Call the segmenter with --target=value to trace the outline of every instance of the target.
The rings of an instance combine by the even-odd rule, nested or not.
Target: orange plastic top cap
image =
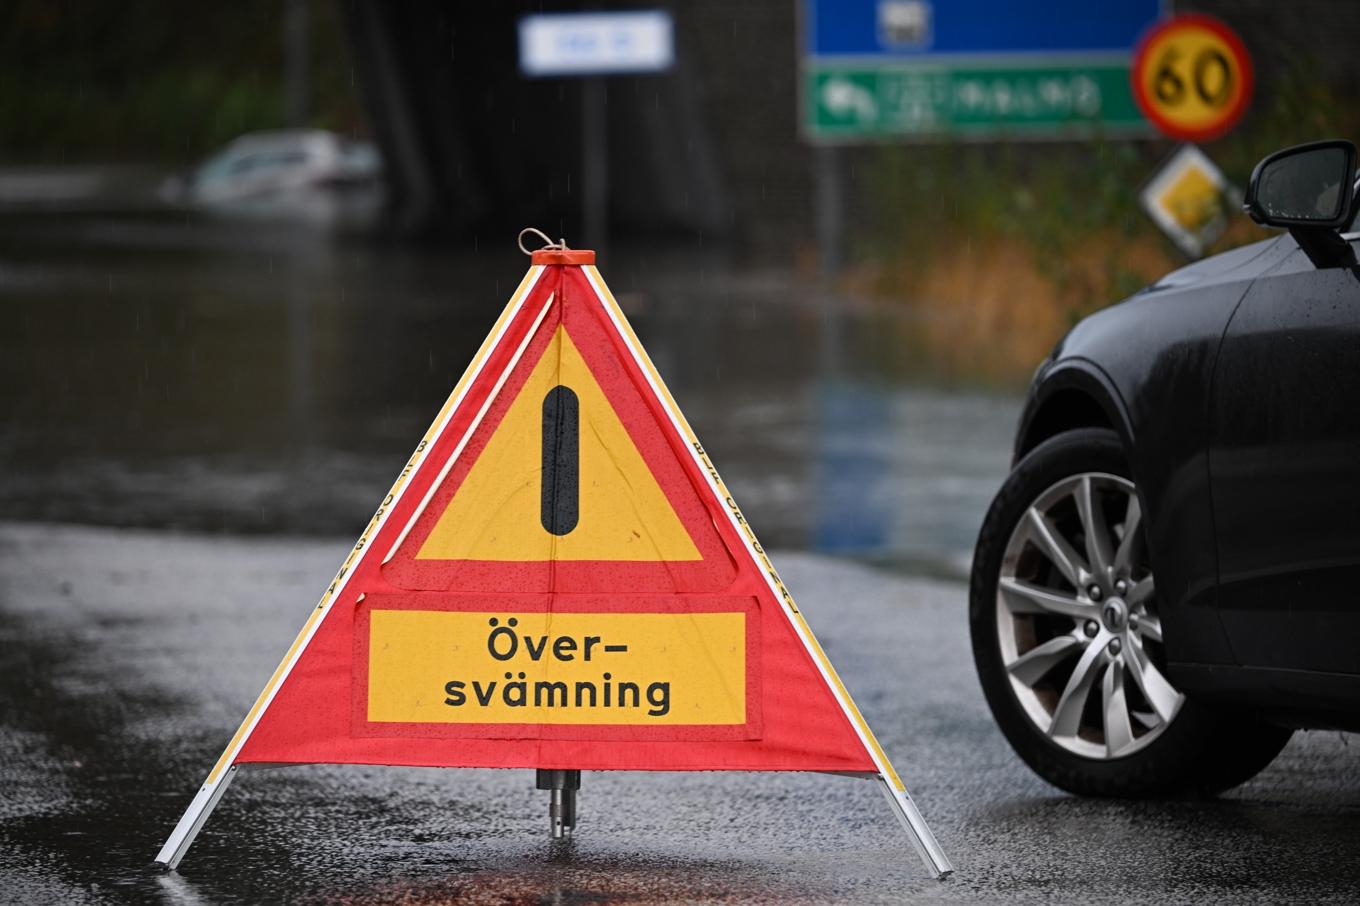
[[[596,257],[594,250],[577,249],[543,248],[533,252],[531,258],[532,265],[595,265]]]

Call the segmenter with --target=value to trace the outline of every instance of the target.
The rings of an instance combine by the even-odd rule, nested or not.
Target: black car
[[[977,543],[970,586],[970,622],[976,667],[994,717],[1016,751],[1040,776],[1069,791],[1090,795],[1140,796],[1214,793],[1245,781],[1267,765],[1298,727],[1360,730],[1360,279],[1353,226],[1357,215],[1356,150],[1349,142],[1327,141],[1286,149],[1263,160],[1252,175],[1244,207],[1257,223],[1289,229],[1286,234],[1179,269],[1133,297],[1080,321],[1039,368],[1028,393],[1015,444],[1013,469],[990,508]]]

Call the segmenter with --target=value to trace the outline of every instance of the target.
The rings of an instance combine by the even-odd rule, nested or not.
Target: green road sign
[[[1133,99],[1128,60],[1112,60],[967,64],[858,62],[845,64],[808,62],[804,77],[805,128],[810,139],[824,142],[855,141],[878,138],[1048,138],[1095,135],[1149,135],[1153,131]]]

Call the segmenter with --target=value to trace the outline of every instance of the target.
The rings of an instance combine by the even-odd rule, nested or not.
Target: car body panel
[[[1249,710],[1258,716],[1279,724],[1295,728],[1325,728],[1360,732],[1360,676],[1312,671],[1214,665],[1178,664],[1175,680],[1182,689],[1205,701]]]
[[[1015,463],[1048,438],[1078,427],[1110,427],[1121,437],[1139,495],[1156,582],[1169,679],[1184,693],[1291,727],[1330,727],[1360,732],[1360,399],[1360,234],[1322,235],[1318,226],[1294,231],[1173,270],[1141,293],[1081,320],[1036,370],[1016,433]],[[1350,207],[1351,231],[1360,221],[1360,200]]]
[[[1360,429],[1360,286],[1360,269],[1340,267],[1317,269],[1302,252],[1294,252],[1279,266],[1258,278],[1236,310],[1225,332],[1215,377],[1213,415],[1209,448],[1219,557],[1219,607],[1237,662],[1247,667],[1360,675]]]
[[[1112,416],[1107,421],[1124,439],[1145,514],[1149,546],[1155,563],[1170,663],[1234,664],[1233,653],[1218,617],[1216,589],[1218,570],[1207,456],[1210,392],[1219,342],[1232,313],[1258,275],[1275,267],[1293,248],[1276,238],[1174,272],[1137,296],[1085,318],[1060,342],[1033,385],[1021,426],[1022,448],[1036,441],[1029,427],[1043,418],[1045,402],[1078,385]]]

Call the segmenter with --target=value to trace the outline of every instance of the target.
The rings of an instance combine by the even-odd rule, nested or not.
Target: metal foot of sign
[[[953,873],[953,867],[905,788],[898,779],[892,780],[880,773],[877,778],[885,795],[922,861],[937,879],[943,879]]]
[[[568,833],[580,770],[805,771],[877,777],[924,862],[940,878],[951,866],[594,266],[592,251],[541,249],[506,309],[213,769],[157,860],[176,866],[239,766],[326,763],[537,769],[554,793],[554,833]]]
[[[194,798],[156,857],[155,864],[169,870],[176,869],[196,837],[241,766],[234,765],[215,780],[204,784]]]
[[[568,770],[546,770],[537,770],[536,785],[538,789],[550,791],[550,835],[552,839],[563,839],[571,837],[574,832],[576,824],[576,804],[581,782],[581,772]]]

